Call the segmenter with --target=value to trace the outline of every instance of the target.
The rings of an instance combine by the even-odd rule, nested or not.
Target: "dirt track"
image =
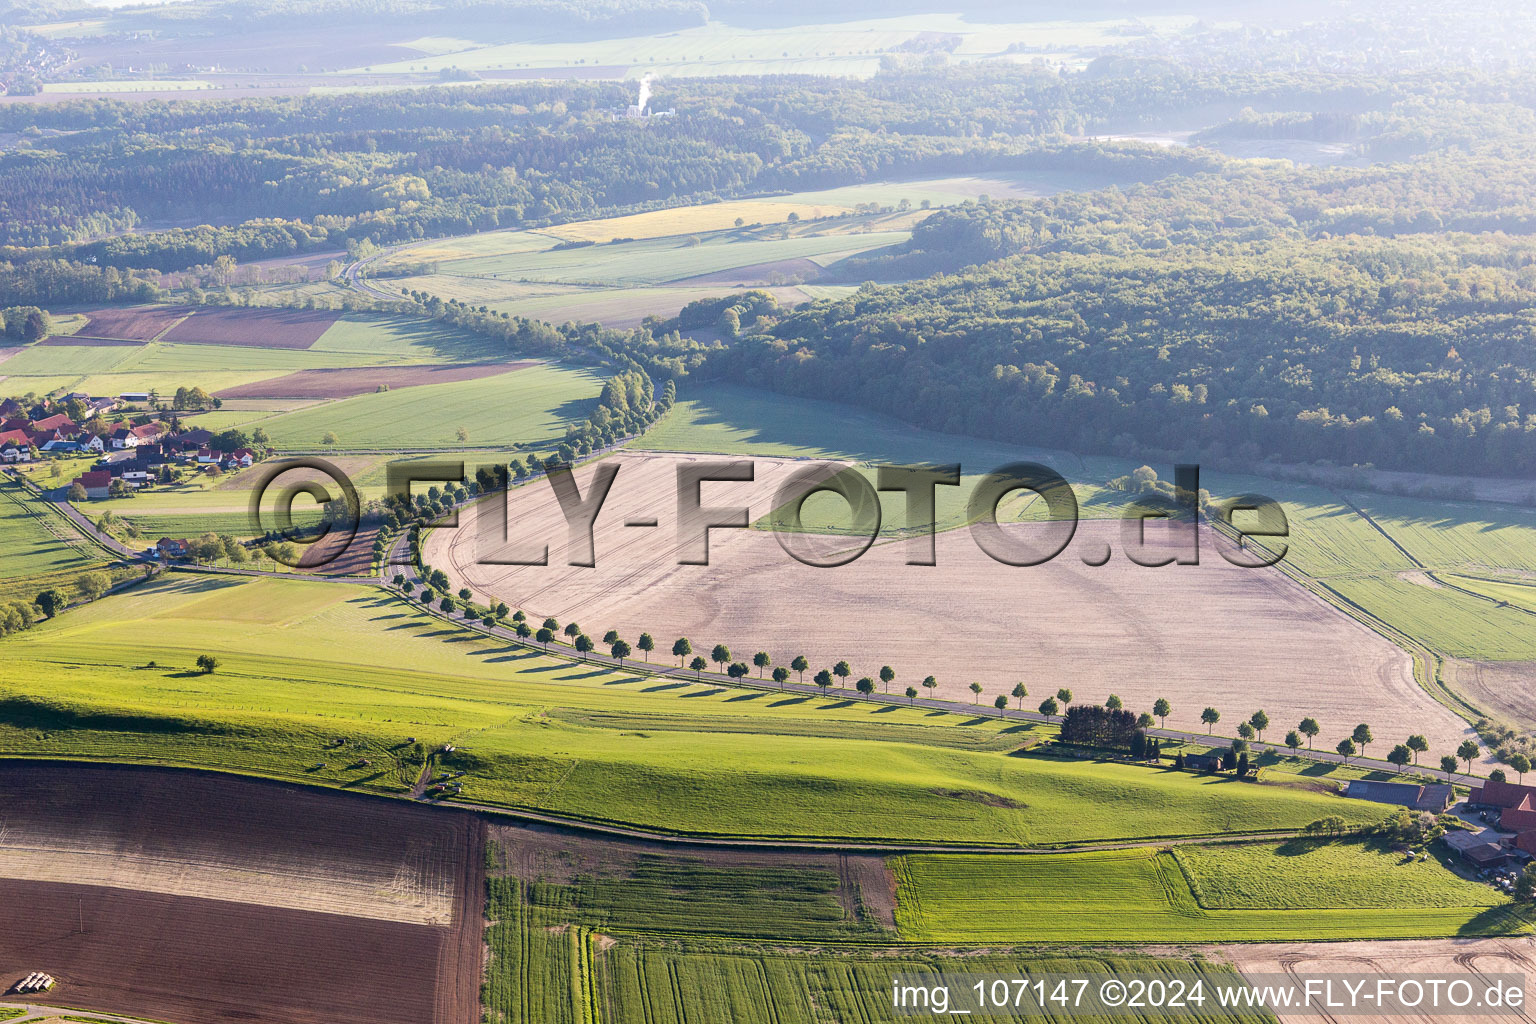
[[[1217,537],[1205,535],[1200,566],[1141,567],[1123,557],[1119,522],[1083,522],[1069,550],[1045,566],[1016,569],[990,560],[963,529],[938,535],[936,567],[904,565],[908,542],[880,543],[851,565],[826,570],[795,563],[766,531],[714,530],[710,566],[677,565],[675,465],[699,456],[620,455],[621,469],[596,527],[597,567],[565,566],[566,526],[547,483],[514,490],[509,518],[518,539],[549,540],[552,566],[483,565],[476,511],[467,510],[457,531],[434,531],[425,560],[468,584],[481,599],[492,595],[536,617],[576,618],[593,637],[612,627],[631,640],[643,629],[657,636],[659,661],[677,635],[689,636],[697,652],[724,641],[739,659],[765,649],[780,663],[803,652],[817,669],[845,657],[858,677],[888,664],[897,669],[899,689],[933,673],[940,681],[937,695],[968,702],[970,681],[982,682],[985,701],[1025,680],[1035,703],[1065,685],[1078,701],[1100,702],[1114,692],[1138,710],[1165,696],[1176,706],[1168,727],[1200,731],[1199,710],[1210,704],[1223,712],[1223,732],[1261,707],[1276,725],[1265,738],[1276,740],[1305,714],[1319,718],[1324,750],[1365,720],[1381,739],[1422,731],[1437,751],[1454,749],[1468,727],[1417,687],[1406,653],[1313,597],[1276,571],[1234,568],[1216,553]],[[753,518],[767,514],[773,494],[795,461],[761,459],[755,483],[706,483],[703,502],[709,505],[750,505]],[[1110,563],[1093,568],[1082,557],[1113,546]],[[657,528],[625,528],[626,519],[657,517]],[[593,468],[577,472],[584,495]]]
[[[8,984],[33,970],[47,970],[62,981],[50,1002],[197,1024],[239,1021],[364,1022],[477,1021],[483,919],[483,825],[472,815],[445,815],[411,805],[207,774],[148,769],[0,761],[0,789],[7,793],[0,830],[0,981]]]

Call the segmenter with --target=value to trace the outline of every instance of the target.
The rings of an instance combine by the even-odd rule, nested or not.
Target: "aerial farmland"
[[[90,0],[0,10],[0,1020],[196,1024],[872,1024],[896,1020],[1429,1021],[1447,1008],[1309,1004],[1310,992],[1357,976],[1474,993],[1478,1021],[1526,1001],[1536,945],[1536,304],[1530,12],[1492,3],[1398,5],[1352,0],[1285,11],[1178,0],[1062,11],[703,4],[482,3],[219,0],[127,6]]]

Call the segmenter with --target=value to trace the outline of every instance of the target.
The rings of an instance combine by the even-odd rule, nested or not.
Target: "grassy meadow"
[[[1463,881],[1434,860],[1405,867],[1402,855],[1356,843],[1313,844],[1294,841],[1246,846],[1181,847],[1174,851],[1146,848],[1033,857],[911,855],[898,859],[898,929],[905,940],[937,943],[1078,942],[1193,942],[1442,937],[1521,933],[1531,930],[1527,914],[1489,886]]]
[[[689,833],[1014,845],[1055,845],[1110,839],[1292,829],[1331,812],[1356,821],[1374,820],[1380,809],[1317,793],[1020,750],[1049,733],[1040,726],[823,696],[781,695],[645,677],[543,657],[462,631],[368,586],[173,576],[0,641],[9,671],[0,682],[0,753],[103,758],[196,765],[330,784],[397,789],[403,780],[379,767],[350,767],[323,754],[330,737],[345,736],[385,760],[410,736],[431,747],[451,742],[460,749],[444,762],[468,772],[467,800]],[[195,674],[193,661],[206,652],[223,662],[214,674]]]
[[[505,374],[466,381],[418,386],[336,400],[258,421],[279,448],[320,448],[328,432],[336,435],[342,449],[447,448],[463,442],[457,437],[460,427],[468,433],[468,444],[512,445],[553,441],[563,435],[571,424],[586,417],[599,394],[604,378],[596,372],[550,364],[539,364]]]

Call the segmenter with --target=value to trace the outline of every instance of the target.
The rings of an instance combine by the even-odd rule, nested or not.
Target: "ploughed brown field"
[[[36,969],[60,980],[51,994],[29,1000],[192,1024],[223,1024],[234,1021],[379,1024],[477,1020],[483,922],[483,827],[478,818],[389,801],[216,775],[149,768],[11,762],[0,764],[0,790],[7,795],[0,837],[0,986],[7,987]]]
[[[191,309],[161,306],[142,306],[105,309],[87,312],[87,325],[77,333],[77,337],[98,338],[135,341],[151,341],[189,314]],[[63,338],[57,343],[65,343]]]
[[[224,390],[217,394],[222,399],[303,398],[308,399],[328,399],[343,398],[375,392],[381,385],[393,389],[478,379],[510,372],[535,365],[532,360],[508,363],[466,364],[441,364],[403,367],[359,367],[304,370]]]
[[[339,317],[336,312],[312,310],[261,309],[201,309],[169,331],[162,340],[169,343],[225,345],[273,348],[306,349],[312,346]]]
[[[939,696],[970,703],[970,682],[982,683],[985,703],[1025,681],[1032,706],[1066,686],[1078,702],[1102,702],[1113,692],[1138,711],[1164,696],[1175,705],[1168,726],[1201,733],[1200,712],[1208,704],[1222,711],[1225,735],[1261,707],[1274,723],[1264,738],[1275,743],[1304,716],[1316,716],[1323,729],[1317,746],[1328,749],[1364,721],[1385,744],[1422,732],[1435,749],[1454,749],[1469,728],[1417,686],[1408,654],[1324,603],[1274,569],[1238,568],[1217,553],[1228,542],[1202,530],[1200,565],[1139,566],[1126,558],[1119,521],[1083,521],[1066,551],[1045,565],[1018,568],[995,562],[964,529],[938,534],[935,567],[905,565],[912,539],[878,543],[854,563],[835,568],[810,567],[791,558],[767,530],[713,530],[709,566],[679,565],[675,466],[704,456],[627,453],[595,527],[596,567],[566,565],[567,526],[549,485],[542,479],[510,492],[508,519],[515,542],[550,545],[550,566],[481,564],[486,555],[505,559],[509,551],[481,541],[479,509],[465,511],[456,530],[437,529],[429,535],[424,559],[485,600],[494,597],[537,618],[576,619],[591,637],[615,628],[632,643],[641,630],[654,634],[660,660],[677,636],[688,636],[696,653],[723,641],[739,661],[766,650],[778,665],[804,653],[815,670],[848,659],[856,679],[889,664],[898,672],[893,693],[934,674]],[[778,486],[801,461],[757,458],[754,483],[705,483],[702,502],[714,506],[748,505],[753,521],[768,513]],[[1004,528],[1010,537],[1037,542],[1054,524],[1015,524]],[[595,467],[588,464],[575,474],[585,496]],[[625,527],[626,519],[658,518],[656,528]],[[1085,558],[1102,557],[1107,545],[1114,552],[1106,565],[1085,565]],[[821,546],[847,547],[847,539],[818,537]]]

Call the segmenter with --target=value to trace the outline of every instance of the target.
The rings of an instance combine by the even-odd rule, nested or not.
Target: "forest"
[[[631,96],[620,83],[507,83],[476,88],[216,102],[82,102],[0,107],[0,130],[21,133],[24,145],[0,155],[0,304],[139,301],[158,295],[158,271],[301,252],[561,221],[732,197],[922,175],[1034,170],[1058,171],[1078,187],[1039,199],[977,201],[933,211],[904,244],[841,261],[827,273],[859,290],[788,309],[761,292],[708,301],[626,333],[590,325],[554,327],[416,293],[409,307],[489,334],[514,351],[589,354],[663,382],[699,375],[874,408],[930,428],[1093,451],[1238,464],[1268,458],[1514,476],[1536,471],[1536,76],[1517,70],[1352,75],[1202,68],[1151,57],[1111,57],[1068,77],[1039,66],[932,67],[862,80],[720,79],[658,84],[657,104],[677,109],[677,117],[635,124],[612,116]],[[1335,166],[1229,159],[1216,148],[1155,146],[1083,136],[1109,126],[1144,124],[1189,108],[1217,114],[1200,139],[1302,138],[1344,144],[1351,158]]]

